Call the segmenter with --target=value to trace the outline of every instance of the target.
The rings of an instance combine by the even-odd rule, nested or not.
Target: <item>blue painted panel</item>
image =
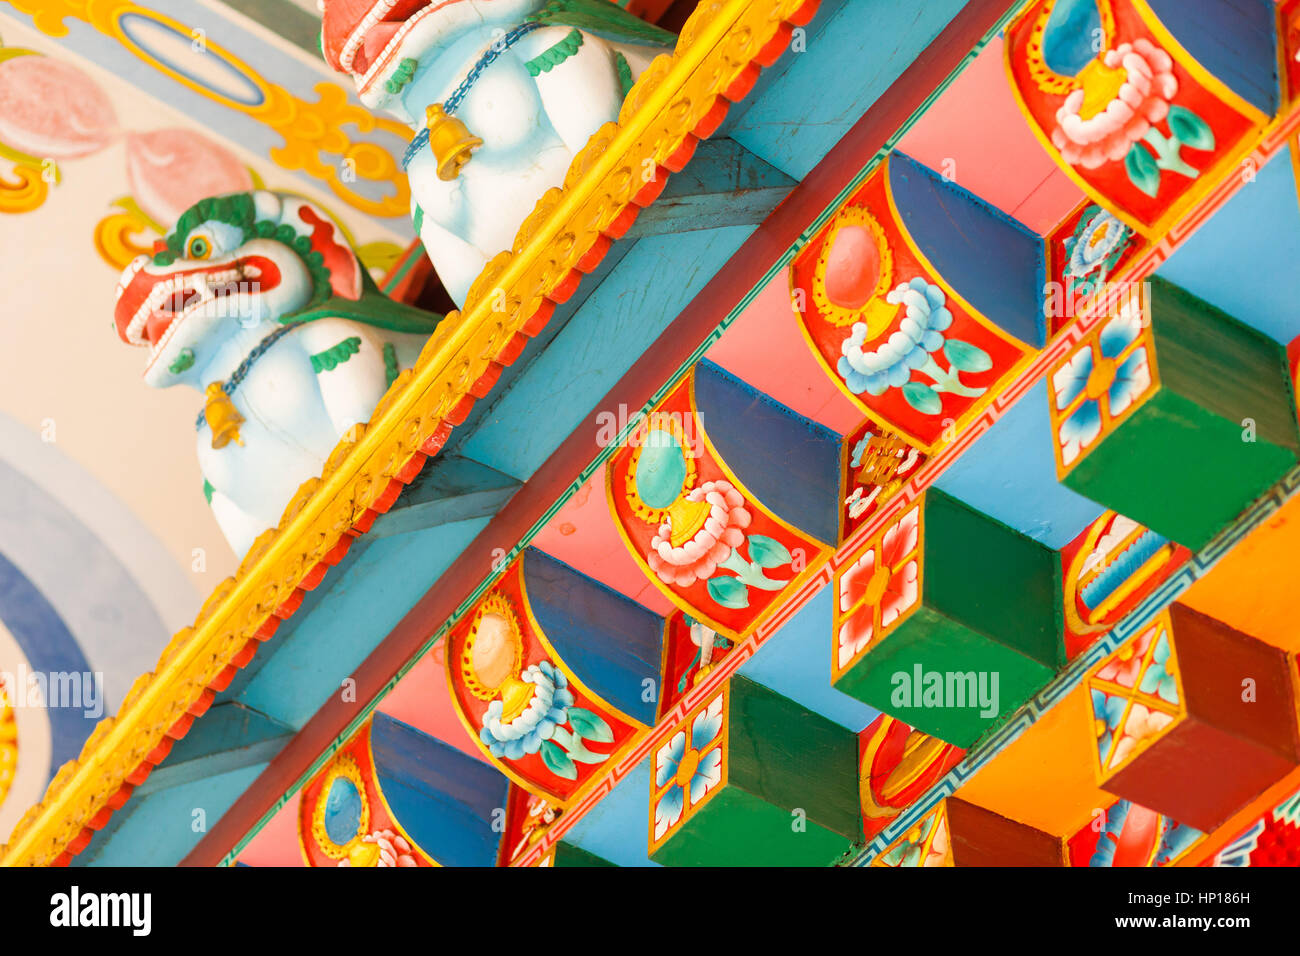
[[[309,613],[295,615],[293,630],[276,638],[258,655],[274,652],[235,699],[299,731],[328,695],[339,692],[339,681],[360,665],[490,520],[485,517],[375,541],[350,568],[344,582],[327,575],[324,585],[332,589]]]
[[[46,599],[11,562],[0,552],[0,619],[19,645],[31,671],[26,675],[16,673],[11,675],[16,682],[38,674],[47,682],[61,674],[75,679],[75,686],[59,684],[74,690],[86,684],[80,701],[53,701],[53,695],[47,693],[46,701],[61,705],[44,708],[50,724],[52,754],[48,773],[51,778],[55,769],[78,756],[82,745],[103,714],[102,687],[98,686],[82,652],[66,625]],[[96,713],[85,705],[94,705]]]
[[[694,393],[702,427],[721,457],[759,501],[784,520],[827,543],[834,544],[838,533],[839,467],[839,435],[799,415],[705,359],[696,366]]]
[[[1276,111],[1279,95],[1276,50],[1276,4],[1269,0],[1149,0],[1150,7],[1179,42],[1201,65],[1248,101],[1270,116]]]
[[[833,611],[834,589],[827,585],[757,651],[756,655],[739,668],[738,673],[857,733],[878,716],[878,711],[833,688],[830,683],[834,637]]]
[[[944,280],[981,313],[1019,340],[1039,348],[1045,343],[1046,329],[1043,305],[1045,258],[1043,240],[1019,222],[902,153],[893,152],[887,168],[895,204],[912,239]]]
[[[604,585],[585,576],[542,551],[530,548],[524,554],[523,567],[530,608],[557,654],[591,690],[628,715],[650,726],[654,723],[656,702],[642,700],[646,679],[658,686],[662,661],[663,618]]]
[[[493,767],[469,756],[435,738],[379,712],[371,727],[371,748],[379,784],[390,809],[417,845],[441,864],[449,866],[495,866],[500,834],[493,830],[494,812],[506,808],[507,778]]]
[[[1046,381],[1041,381],[1005,413],[1003,417],[935,481],[935,487],[1056,551],[1065,546],[1105,509],[1061,485],[1056,477]]]
[[[658,866],[647,857],[650,787],[650,769],[653,754],[644,760],[607,795],[578,820],[564,836],[565,841],[621,867],[637,867]]]
[[[801,181],[944,28],[965,4],[965,0],[926,0],[922,2],[883,2],[879,0],[845,0],[836,7],[826,2],[807,29],[806,50],[786,53],[749,99],[732,110],[737,114],[722,130],[761,158]],[[835,64],[833,81],[828,82],[828,64]]]
[[[1295,305],[1300,299],[1300,207],[1289,149],[1281,152],[1190,238],[1158,269],[1156,273],[1284,344],[1300,334],[1300,312]]]
[[[516,478],[525,479],[544,463],[564,439],[587,419],[596,430],[590,412],[754,230],[752,225],[641,239],[563,329],[552,344],[492,407],[457,452]]]
[[[232,771],[181,784],[130,802],[112,818],[111,826],[116,826],[111,839],[105,841],[103,833],[97,835],[86,851],[74,858],[75,866],[175,866],[204,834],[193,830],[200,810],[205,827],[211,827],[245,791],[266,767],[264,762]]]
[[[191,585],[178,565],[151,537],[147,528],[136,521],[114,523],[113,508],[126,509],[89,475],[63,461],[51,445],[44,445],[29,432],[14,433],[7,424],[0,425],[0,446],[18,468],[0,460],[0,537],[6,557],[51,606],[71,634],[90,669],[102,674],[105,706],[111,713],[140,673],[153,668],[170,635],[155,603],[158,584],[175,588]],[[104,525],[91,528],[67,504],[74,496],[79,505],[90,505]],[[189,607],[184,622],[193,621],[193,607]]]

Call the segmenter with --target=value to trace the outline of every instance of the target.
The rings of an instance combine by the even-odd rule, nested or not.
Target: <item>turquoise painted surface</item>
[[[641,240],[624,258],[549,346],[491,409],[457,452],[519,479],[531,476],[568,435],[588,420],[594,433],[598,426],[589,413],[754,230],[751,226],[740,226]]]
[[[322,602],[296,623],[292,632],[271,642],[275,652],[237,698],[240,702],[299,730],[329,695],[340,692],[340,680],[357,668],[490,520],[483,518],[441,526],[422,533],[379,539],[352,566],[343,585],[335,587]]]
[[[833,688],[830,683],[834,631],[833,618],[834,587],[826,586],[757,651],[754,657],[739,668],[738,673],[855,732],[859,732],[878,716],[878,711]]]
[[[750,100],[750,105],[723,128],[743,146],[797,180],[802,180],[966,4],[961,0],[928,0],[906,4],[891,0],[845,0],[838,7],[826,2],[808,28],[805,52],[789,52],[775,65],[772,76],[762,81],[762,95]],[[840,64],[833,83],[827,83],[827,63]]]
[[[650,772],[653,754],[644,760],[564,835],[563,839],[618,866],[627,867],[659,866],[647,857],[650,789]]]
[[[1004,524],[1057,551],[1072,540],[1105,509],[1062,485],[1057,481],[1046,382],[1041,381],[1002,415],[1001,419],[935,481],[934,487],[955,497]]]
[[[268,765],[262,763],[182,784],[130,802],[114,816],[112,824],[116,826],[111,839],[104,840],[105,833],[98,834],[85,852],[73,859],[76,866],[174,866],[205,834]],[[201,820],[204,830],[194,829]]]
[[[1287,345],[1300,331],[1300,236],[1300,209],[1290,152],[1286,148],[1256,174],[1211,220],[1203,224],[1156,273],[1225,311],[1237,319]]]

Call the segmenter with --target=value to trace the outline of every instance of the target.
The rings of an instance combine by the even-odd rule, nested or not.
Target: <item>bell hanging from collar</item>
[[[212,382],[205,389],[205,398],[204,417],[212,433],[212,448],[221,449],[232,440],[238,445],[243,445],[239,432],[239,427],[245,420],[236,408],[220,382]]]
[[[464,165],[470,160],[473,150],[483,145],[482,139],[472,134],[461,120],[446,113],[441,103],[435,103],[426,108],[426,122],[430,146],[436,158],[438,179],[449,181],[456,179]]]

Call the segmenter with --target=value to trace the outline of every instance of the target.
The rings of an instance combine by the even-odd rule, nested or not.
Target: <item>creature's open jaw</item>
[[[150,347],[150,362],[165,349],[167,343],[186,317],[218,299],[229,299],[232,316],[240,311],[238,302],[242,298],[262,294],[278,286],[281,280],[280,269],[273,260],[259,254],[209,263],[199,268],[178,269],[161,273],[151,272],[147,259],[141,258],[124,273],[119,283],[115,320],[120,337],[129,344]]]
[[[439,3],[429,2],[420,8],[417,0],[379,0],[348,35],[339,56],[340,67],[355,76],[358,95],[364,95],[370,87],[383,73],[415,25],[426,18],[463,2],[463,0],[445,0]]]

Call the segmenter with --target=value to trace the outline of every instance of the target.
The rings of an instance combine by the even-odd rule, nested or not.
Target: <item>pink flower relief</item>
[[[377,845],[379,851],[378,856],[373,865],[378,868],[395,867],[414,867],[418,866],[408,842],[394,831],[386,829],[372,833],[362,838],[361,843]],[[338,867],[350,867],[355,866],[349,857],[338,862]]]
[[[837,665],[842,671],[863,652],[877,632],[877,623],[882,630],[892,624],[917,601],[919,593],[919,564],[916,556],[919,546],[919,508],[914,508],[883,534],[879,549],[869,548],[849,567],[839,580],[839,612],[851,612],[842,620],[837,633]]]
[[[1145,740],[1156,736],[1173,721],[1173,717],[1135,702],[1131,707],[1123,729],[1123,735],[1116,747],[1109,764],[1111,768],[1119,767],[1132,754],[1139,744]]]
[[[1107,162],[1123,160],[1132,144],[1142,140],[1152,125],[1167,117],[1171,100],[1178,91],[1178,82],[1172,71],[1173,62],[1169,55],[1144,37],[1130,43],[1124,43],[1104,54],[1103,63],[1113,79],[1116,72],[1122,70],[1123,80],[1112,95],[1106,88],[1107,71],[1085,72],[1084,86],[1071,92],[1056,114],[1057,124],[1050,137],[1067,163],[1093,169]]]
[[[1132,643],[1122,648],[1094,675],[1099,679],[1113,682],[1123,687],[1130,688],[1134,687],[1153,634],[1155,630],[1148,630]]]
[[[652,540],[646,557],[651,570],[665,583],[686,587],[696,582],[709,579],[719,564],[744,543],[745,537],[743,530],[752,522],[752,516],[746,508],[744,496],[727,480],[717,480],[703,483],[688,493],[686,499],[692,502],[706,501],[710,506],[710,513],[703,525],[691,539],[676,548],[671,543],[672,529],[670,520],[665,520]]]

